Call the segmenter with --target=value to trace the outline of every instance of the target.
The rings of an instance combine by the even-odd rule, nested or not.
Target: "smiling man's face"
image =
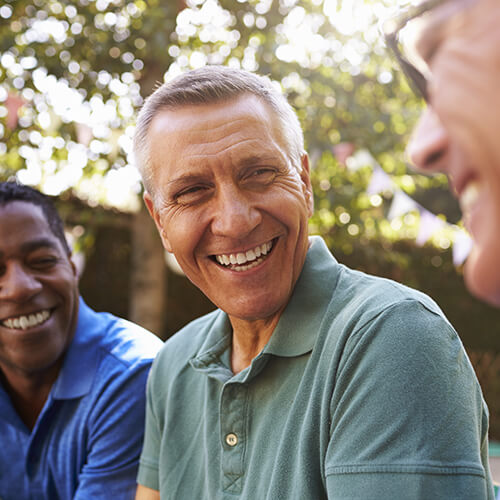
[[[292,166],[271,109],[254,95],[244,95],[230,101],[186,106],[160,111],[152,122],[149,134],[152,176],[155,192],[144,197],[167,249],[174,254],[188,278],[218,306],[232,317],[248,321],[275,318],[287,303],[303,265],[308,247],[308,218],[312,212],[312,195],[307,158],[304,154],[301,166]]]
[[[52,232],[41,208],[31,203],[23,201],[13,201],[0,205],[0,369],[6,378],[51,372],[57,373],[64,354],[74,334],[77,319],[78,301],[77,274],[74,266],[58,238]]]
[[[499,134],[500,122],[500,2],[496,0],[450,0],[434,10],[428,17],[428,24],[421,33],[416,47],[429,66],[431,78],[429,89],[429,107],[425,110],[409,144],[408,153],[413,163],[419,168],[426,171],[442,171],[448,175],[452,187],[461,204],[465,223],[474,240],[474,246],[466,264],[465,273],[466,282],[471,291],[479,297],[493,304],[500,305],[500,268],[498,261],[500,254],[500,146]]]

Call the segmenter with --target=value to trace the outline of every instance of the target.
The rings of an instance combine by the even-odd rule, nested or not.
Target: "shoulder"
[[[417,363],[427,356],[438,362],[439,357],[449,360],[464,353],[461,341],[453,327],[435,302],[427,295],[390,280],[369,275],[340,266],[341,270],[326,312],[323,316],[319,336],[316,344],[325,355],[335,359],[342,364],[348,360],[359,361],[369,356],[383,360],[393,359],[395,363]],[[412,359],[410,353],[415,353]]]
[[[327,326],[321,356],[325,358],[325,367],[332,368],[331,358],[335,359],[334,368],[335,392],[342,399],[351,388],[354,392],[352,397],[360,401],[372,399],[375,405],[388,405],[389,401],[398,402],[397,408],[411,408],[416,404],[426,408],[436,401],[445,401],[451,409],[455,405],[473,406],[478,418],[482,415],[483,405],[480,388],[460,338],[453,327],[433,300],[424,294],[389,280],[366,275],[353,271],[345,270],[346,287],[353,286],[357,291],[350,294],[351,300]]]
[[[86,307],[83,324],[77,333],[87,337],[89,341],[96,342],[101,355],[110,362],[115,362],[127,367],[146,362],[150,364],[164,343],[156,335],[136,324],[107,312],[96,312]]]
[[[345,269],[343,279],[346,283],[345,288],[351,287],[350,300],[336,319],[343,330],[340,345],[342,349],[340,368],[353,368],[360,363],[380,371],[386,377],[402,375],[417,380],[422,379],[422,369],[437,376],[436,371],[451,373],[454,366],[462,366],[471,377],[470,366],[461,341],[456,331],[435,302],[427,295],[390,280],[368,275],[355,271]]]
[[[363,324],[371,321],[385,311],[391,311],[395,315],[401,308],[406,309],[409,303],[414,304],[416,314],[436,316],[444,319],[443,313],[434,301],[425,294],[389,279],[376,276],[352,269],[336,261],[321,240],[316,239],[308,255],[308,260],[305,267],[307,280],[301,283],[302,288],[306,288],[306,293],[299,289],[302,303],[315,294],[314,305],[308,309],[322,315],[326,313],[328,321],[331,317],[338,327],[348,324],[348,328],[358,330]]]
[[[341,265],[341,270],[335,294],[339,296],[338,300],[342,301],[344,313],[356,318],[359,328],[365,323],[373,322],[379,316],[401,317],[405,322],[407,326],[411,326],[410,320],[413,319],[434,321],[438,319],[445,322],[451,327],[448,321],[439,307],[429,296],[417,290],[413,289],[389,279],[378,277],[353,270]]]
[[[113,321],[110,322],[110,326],[107,332],[109,340],[110,351],[113,356],[126,362],[133,362],[138,359],[154,359],[157,354],[163,345],[163,341],[158,336],[134,323],[124,319],[113,317]]]

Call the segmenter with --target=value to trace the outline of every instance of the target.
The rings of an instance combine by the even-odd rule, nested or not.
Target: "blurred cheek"
[[[470,215],[472,221],[473,247],[465,267],[465,278],[470,291],[480,298],[490,303],[500,306],[500,266],[498,265],[500,253],[500,233],[498,229],[500,225],[500,193],[491,188],[491,182],[488,187],[483,189],[480,200]]]
[[[482,246],[475,243],[472,251],[466,263],[464,273],[467,286],[471,293],[480,299],[496,306],[500,306],[500,266],[498,266],[498,253],[500,250],[500,241],[495,245]]]

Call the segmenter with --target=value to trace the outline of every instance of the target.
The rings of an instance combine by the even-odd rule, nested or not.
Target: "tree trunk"
[[[154,223],[143,204],[141,209],[134,217],[132,228],[132,262],[130,300],[130,319],[156,334],[161,338],[165,338],[165,311],[167,276],[163,247]]]
[[[143,202],[140,211],[134,215],[132,226],[132,262],[129,307],[130,319],[156,334],[163,339],[167,337],[166,324],[167,278],[167,272],[163,246],[155,225]],[[164,72],[167,68],[158,66],[154,61],[145,61],[145,68],[139,81],[142,96],[145,98],[150,95],[156,85],[162,82]]]

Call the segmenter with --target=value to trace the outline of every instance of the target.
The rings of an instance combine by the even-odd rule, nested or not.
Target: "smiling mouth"
[[[480,198],[481,192],[481,186],[479,182],[475,180],[468,183],[463,190],[459,197],[459,201],[462,212],[465,213],[471,210]]]
[[[12,317],[7,319],[0,322],[1,325],[12,329],[26,330],[26,329],[41,325],[51,316],[51,311],[47,309],[32,314],[26,315],[21,315],[16,317]]]
[[[272,240],[247,251],[229,254],[220,254],[214,256],[215,261],[220,265],[229,269],[239,272],[245,271],[257,266],[267,258],[273,247],[275,242],[276,241]]]

